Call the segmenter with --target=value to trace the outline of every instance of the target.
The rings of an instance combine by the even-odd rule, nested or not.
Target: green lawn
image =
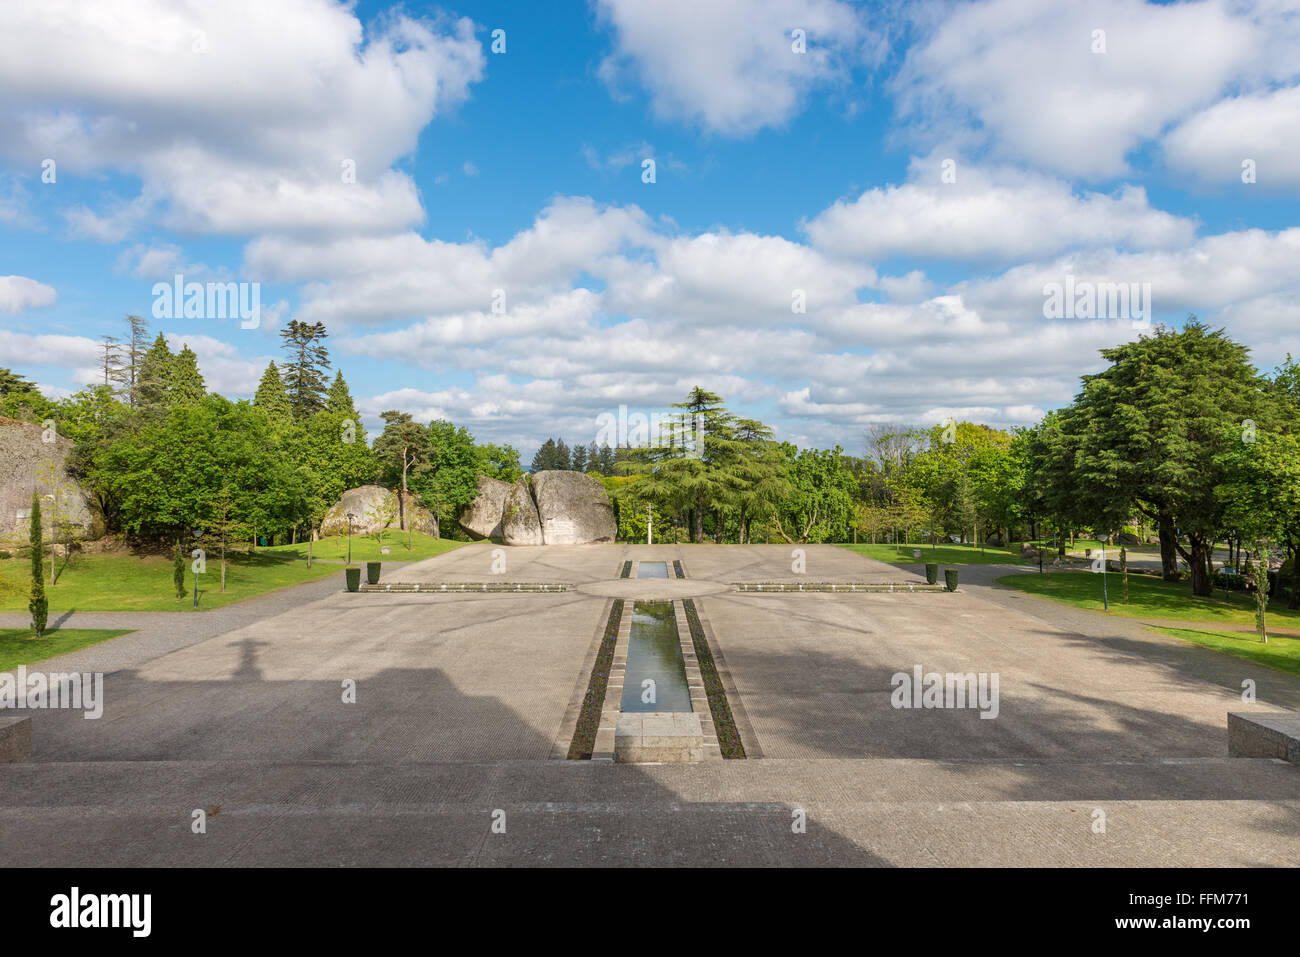
[[[51,618],[68,611],[192,611],[193,576],[186,562],[187,597],[176,599],[170,558],[112,553],[75,556],[67,569],[60,567],[56,585],[45,584]],[[199,610],[214,609],[282,588],[335,575],[343,582],[343,565],[321,561],[306,567],[306,544],[258,549],[251,553],[229,553],[227,561],[227,589],[220,592],[220,555],[208,554],[207,571],[199,579]],[[353,561],[376,560],[411,561],[436,555],[456,547],[461,543],[416,535],[412,552],[393,541],[391,556],[379,556],[379,545],[371,538],[353,537]],[[12,587],[0,590],[0,611],[23,611],[27,610],[30,561],[24,556],[0,561],[0,581]],[[313,558],[346,558],[347,544],[345,539],[325,539],[313,544]]]
[[[354,534],[351,539],[352,562],[377,561],[409,562],[421,560],[442,554],[466,543],[412,532],[412,548],[408,550],[406,533],[390,533],[384,535],[383,545],[390,548],[390,555],[381,555],[380,545],[372,535],[361,536]],[[311,544],[313,559],[345,561],[348,555],[348,537],[330,537]],[[308,547],[307,543],[258,549],[260,553],[306,558]]]
[[[1155,628],[1154,630],[1209,648],[1300,676],[1300,638],[1270,635],[1267,643],[1261,643],[1254,633],[1229,633],[1176,628]]]
[[[62,629],[49,630],[41,639],[35,639],[30,629],[0,629],[0,671],[9,670],[23,664],[27,664],[69,652],[129,633],[122,630]]]
[[[1107,576],[1110,614],[1124,617],[1254,625],[1254,599],[1241,592],[1232,592],[1230,602],[1225,602],[1221,591],[1210,598],[1192,596],[1190,583],[1172,583],[1150,576],[1129,574],[1130,602],[1121,604],[1122,582],[1117,572]],[[996,579],[999,584],[1092,611],[1103,611],[1101,574],[1086,571],[1074,572],[1055,571],[1049,576],[1036,573],[1008,575]],[[1293,626],[1300,622],[1300,611],[1288,610],[1280,600],[1269,603],[1268,618],[1272,622]]]
[[[932,546],[928,545],[858,544],[844,544],[843,547],[872,559],[895,564],[904,564],[937,562],[943,565],[986,564],[1026,564],[1025,560],[1020,557],[1020,548],[1018,543],[1011,548],[987,546],[982,549],[977,546],[954,544]],[[920,549],[923,555],[920,559],[913,557],[913,549]]]

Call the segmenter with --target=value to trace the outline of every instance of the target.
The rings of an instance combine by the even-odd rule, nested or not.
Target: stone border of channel
[[[623,607],[603,701],[601,715],[590,760],[612,762],[615,758],[615,737],[626,675],[627,656],[634,602],[627,599]]]
[[[704,761],[723,760],[710,704],[708,699],[684,605],[681,599],[673,602],[675,620],[687,678],[688,691],[693,712],[699,716],[702,732]]]
[[[798,582],[731,582],[737,591],[752,593],[796,593],[800,592],[821,593],[881,593],[904,592],[947,592],[946,584],[938,584],[901,582],[875,583]]]
[[[533,582],[470,582],[448,583],[414,583],[392,582],[393,583],[361,584],[358,593],[375,594],[397,593],[404,594],[418,593],[425,594],[458,593],[557,593],[569,591],[572,586],[567,583]]]

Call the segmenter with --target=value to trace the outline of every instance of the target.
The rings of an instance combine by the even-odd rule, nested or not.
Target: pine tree
[[[570,451],[567,445],[561,439],[556,441],[555,450],[555,463],[552,467],[559,470],[570,470],[572,465]]]
[[[142,358],[137,377],[137,398],[139,406],[145,408],[163,408],[170,402],[175,357],[170,350],[163,334],[159,333],[152,345]]]
[[[326,403],[326,410],[333,414],[342,414],[352,417],[356,417],[356,410],[348,387],[342,375],[341,370],[338,370],[329,391]]]
[[[104,386],[116,389],[120,386],[122,381],[121,362],[121,347],[120,340],[113,336],[107,335],[101,335],[101,356],[99,365],[102,371],[102,380]]]
[[[34,491],[32,499],[30,532],[29,537],[32,555],[32,576],[29,605],[34,633],[37,638],[42,637],[45,631],[48,617],[48,604],[45,594],[43,578],[43,540],[39,494]]]
[[[302,419],[324,408],[327,389],[325,376],[329,367],[328,351],[323,344],[329,333],[322,322],[311,324],[292,319],[280,333],[288,359],[282,366],[283,381],[295,419]]]
[[[554,439],[548,438],[538,449],[531,462],[531,471],[535,472],[554,469],[556,457],[556,444]]]
[[[34,384],[7,368],[0,368],[0,396],[11,394],[25,394],[35,391]]]
[[[207,394],[204,380],[199,370],[196,354],[186,345],[175,358],[172,368],[170,398],[173,403],[192,403],[201,401]]]
[[[587,468],[587,448],[579,444],[573,447],[571,454],[571,467],[574,471],[581,472],[586,472]]]
[[[123,372],[124,383],[129,406],[136,407],[139,403],[139,379],[142,363],[148,351],[147,338],[148,325],[144,318],[136,315],[128,314],[126,318],[129,328]]]
[[[594,471],[604,474],[600,462],[600,455],[599,448],[594,440],[587,447],[586,452],[587,470]]]
[[[600,471],[603,476],[614,476],[615,455],[614,450],[606,443],[600,447],[598,458],[600,465]]]
[[[292,409],[279,372],[275,363],[271,362],[264,373],[254,397],[254,405],[265,412],[272,421],[288,422],[292,417]]]

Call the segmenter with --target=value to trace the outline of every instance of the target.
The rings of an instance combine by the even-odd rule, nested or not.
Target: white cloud
[[[815,87],[844,83],[853,65],[878,57],[882,43],[851,4],[834,0],[670,0],[650,4],[637,0],[596,0],[600,20],[613,29],[614,52],[601,64],[600,75],[615,90],[629,76],[648,90],[657,117],[684,120],[725,135],[747,135],[765,127],[783,125],[799,110],[803,98]],[[807,40],[804,54],[792,51],[794,29],[804,29]]]
[[[427,22],[393,14],[366,35],[350,7],[326,0],[230,0],[221,4],[177,4],[163,0],[90,6],[71,0],[7,0],[0,15],[0,150],[24,166],[55,158],[62,176],[110,170],[137,176],[143,185],[139,197],[109,202],[107,211],[76,208],[65,213],[76,234],[116,242],[150,215],[167,225],[197,231],[241,234],[261,231],[384,230],[412,225],[423,218],[414,183],[391,165],[414,150],[419,134],[435,114],[463,101],[484,70],[484,55],[468,20]],[[355,166],[355,182],[347,182],[348,163]]]
[[[1273,0],[1156,4],[1135,0],[993,0],[979,4],[951,3],[928,11],[920,41],[910,49],[894,85],[904,119],[918,122],[924,135],[947,135],[988,146],[999,155],[1037,167],[1085,177],[1105,177],[1125,174],[1129,151],[1159,136],[1168,124],[1211,105],[1237,85],[1253,88],[1295,75],[1300,26],[1292,3]],[[1093,30],[1105,31],[1105,53],[1093,53]]]
[[[957,163],[955,182],[941,182],[941,157],[912,161],[909,184],[870,189],[851,202],[839,201],[805,225],[813,244],[833,254],[871,259],[896,257],[1001,262],[1051,254],[1073,246],[1128,246],[1140,248],[1182,246],[1193,240],[1196,224],[1151,207],[1142,187],[1126,186],[1113,195],[1094,192],[1077,193],[1063,180],[1011,169],[991,169]]]
[[[53,288],[30,278],[16,275],[0,276],[0,312],[16,314],[30,308],[49,306],[56,301],[56,293]]]
[[[1203,182],[1233,185],[1242,184],[1243,160],[1254,159],[1256,180],[1260,187],[1279,186],[1293,188],[1300,186],[1300,85],[1273,91],[1228,98],[1188,118],[1164,138],[1164,148],[1168,162],[1173,168],[1193,175]]]

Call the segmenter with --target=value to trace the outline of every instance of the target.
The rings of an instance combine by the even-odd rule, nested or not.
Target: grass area
[[[1153,630],[1237,657],[1293,674],[1300,675],[1300,638],[1270,635],[1267,643],[1261,643],[1254,633],[1232,633],[1161,627]]]
[[[187,597],[177,600],[173,584],[171,559],[161,556],[142,556],[125,553],[75,555],[67,568],[60,567],[56,585],[45,584],[51,617],[70,611],[191,611],[194,577],[186,560]],[[206,573],[199,576],[199,611],[214,609],[286,587],[337,575],[342,583],[343,566],[322,561],[307,567],[305,544],[260,548],[254,552],[228,553],[226,591],[220,591],[220,563],[218,554],[208,554]],[[369,560],[412,561],[440,554],[458,546],[458,542],[416,535],[412,552],[393,541],[391,555],[381,556],[375,539],[353,536],[353,562]],[[30,561],[24,556],[0,561],[0,597],[0,611],[23,611],[27,610]],[[330,538],[313,543],[313,559],[346,559],[347,539]]]
[[[1110,614],[1122,617],[1249,625],[1254,625],[1254,599],[1241,592],[1232,592],[1230,600],[1225,602],[1222,591],[1209,598],[1193,596],[1189,582],[1170,583],[1151,576],[1129,575],[1129,604],[1121,604],[1122,586],[1118,573],[1107,575]],[[1049,576],[1035,573],[1007,575],[997,579],[998,584],[1092,611],[1103,611],[1101,575],[1096,573],[1055,571]],[[1281,600],[1269,604],[1268,619],[1273,622],[1292,626],[1300,623],[1300,611],[1287,609]]]
[[[406,533],[385,533],[383,545],[390,548],[390,555],[381,554],[381,547],[373,535],[352,535],[351,540],[352,562],[377,561],[409,562],[421,560],[442,554],[466,543],[412,532],[411,547],[408,551]],[[348,555],[348,537],[330,537],[312,543],[312,558],[344,562]],[[308,543],[299,543],[294,545],[283,545],[259,549],[259,553],[307,558]]]
[[[936,562],[943,565],[986,564],[1026,564],[1020,556],[1019,542],[1010,547],[976,546],[956,544],[922,545],[864,544],[843,544],[842,547],[873,559],[894,564],[906,564]],[[923,555],[919,560],[912,556],[915,549],[919,549]]]
[[[129,633],[125,630],[59,629],[50,630],[40,639],[34,638],[30,629],[0,629],[0,672],[69,652]]]

